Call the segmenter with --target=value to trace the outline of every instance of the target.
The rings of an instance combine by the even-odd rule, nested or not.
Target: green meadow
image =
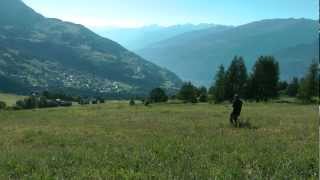
[[[229,104],[218,105],[204,104],[160,104],[147,107],[141,105],[129,106],[127,102],[110,102],[105,104],[85,106],[76,106],[69,108],[62,108],[10,111],[0,111],[0,179],[318,179],[319,173],[319,153],[317,107],[310,105],[267,103],[245,103],[241,118],[243,128],[235,128],[229,125],[228,119],[231,108]]]

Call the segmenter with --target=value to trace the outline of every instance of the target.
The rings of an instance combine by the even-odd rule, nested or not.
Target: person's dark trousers
[[[230,123],[234,125],[234,126],[238,126],[239,125],[238,120],[239,115],[235,114],[237,113],[232,112],[230,116]]]

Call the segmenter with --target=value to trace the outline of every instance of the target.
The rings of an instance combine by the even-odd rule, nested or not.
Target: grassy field
[[[15,105],[16,101],[26,98],[23,96],[16,95],[10,94],[0,93],[0,101],[1,101],[5,102],[8,106],[12,106]]]
[[[8,111],[0,112],[0,179],[137,179],[318,179],[319,157],[317,108],[313,106],[288,104],[246,104],[241,119],[246,122],[247,126],[243,128],[232,128],[227,121],[231,106],[202,104],[194,105],[175,104],[167,105],[153,105],[149,108],[142,105],[131,107],[125,103],[110,103],[104,105],[78,106],[70,108],[62,108],[22,111]]]

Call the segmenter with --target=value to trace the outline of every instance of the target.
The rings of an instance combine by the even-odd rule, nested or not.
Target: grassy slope
[[[69,179],[73,177],[81,178],[90,177],[106,177],[118,179],[149,179],[153,177],[164,179],[207,179],[212,176],[221,179],[239,178],[294,179],[304,179],[311,177],[318,180],[318,129],[316,107],[310,106],[275,104],[250,104],[245,106],[242,119],[250,121],[254,128],[235,129],[229,126],[228,122],[229,106],[221,105],[157,105],[150,108],[142,106],[130,107],[126,104],[115,103],[111,104],[83,107],[79,106],[65,109],[49,109],[30,111],[0,112],[0,179],[29,177],[38,178],[54,177]]]
[[[11,94],[0,93],[0,101],[7,102],[5,103],[9,106],[15,105],[16,101],[26,98],[23,96],[22,96]]]

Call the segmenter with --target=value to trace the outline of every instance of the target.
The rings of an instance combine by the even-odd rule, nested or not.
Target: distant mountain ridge
[[[240,55],[244,57],[250,71],[258,56],[265,55],[273,55],[277,57],[281,64],[287,66],[281,66],[282,73],[281,76],[283,79],[288,78],[292,78],[292,76],[302,76],[305,71],[304,68],[297,69],[294,62],[305,64],[301,67],[307,67],[315,57],[318,56],[315,47],[317,39],[318,27],[317,21],[306,19],[270,19],[251,23],[220,31],[211,28],[182,34],[177,36],[151,45],[146,48],[135,52],[161,66],[168,68],[180,76],[183,80],[190,80],[197,83],[208,85],[212,82],[214,75],[220,64],[227,66],[235,55]],[[284,51],[294,47],[296,51],[300,51],[300,47],[305,47],[306,44],[312,47],[312,55],[308,54],[305,50],[301,49],[301,53],[291,52],[292,56],[283,54]],[[294,54],[299,54],[299,57],[295,57]],[[290,72],[291,66],[294,70]]]
[[[99,28],[94,31],[102,36],[116,41],[125,47],[129,49],[134,51],[145,48],[152,44],[156,43],[160,41],[168,39],[184,33],[200,30],[211,28],[219,28],[217,29],[225,28],[223,29],[229,28],[229,26],[225,26],[206,23],[200,24],[187,24],[175,25],[166,27],[157,25],[153,25],[135,28]]]
[[[32,90],[38,90],[55,89],[80,94],[105,94],[109,95],[130,94],[144,94],[153,88],[160,87],[173,91],[181,85],[181,80],[173,73],[165,69],[159,67],[143,59],[137,55],[127,50],[117,43],[108,39],[99,36],[83,26],[50,18],[46,18],[32,10],[19,0],[2,0],[0,3],[0,90],[23,93]]]

